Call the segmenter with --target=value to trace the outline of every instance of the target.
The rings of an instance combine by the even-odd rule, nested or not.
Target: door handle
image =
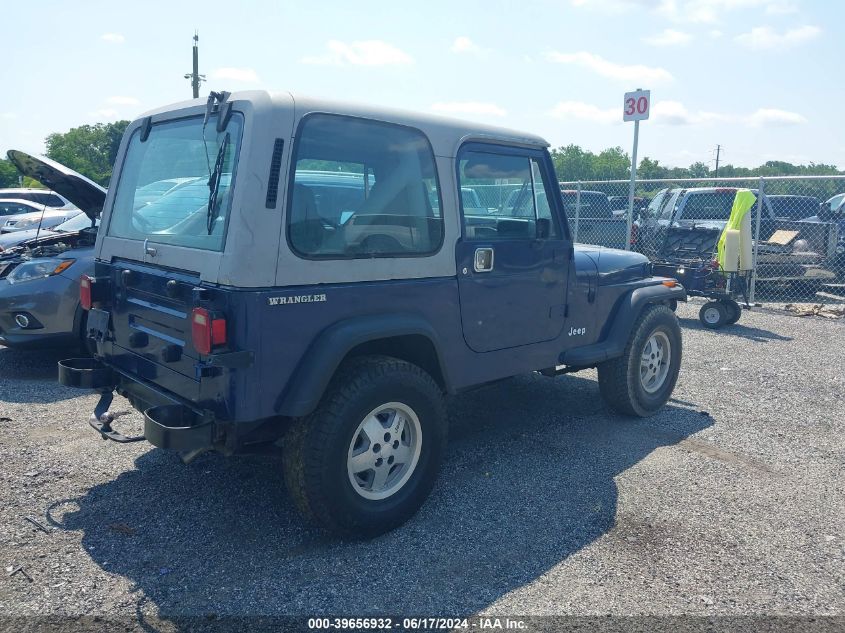
[[[473,266],[474,272],[490,272],[493,270],[494,260],[494,250],[490,247],[482,247],[475,250]]]

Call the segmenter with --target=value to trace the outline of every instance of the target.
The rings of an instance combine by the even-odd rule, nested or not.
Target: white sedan
[[[0,233],[9,233],[17,231],[36,229],[50,229],[82,213],[79,208],[57,209],[48,207],[41,211],[16,215],[11,218],[7,219],[5,223],[0,226]]]

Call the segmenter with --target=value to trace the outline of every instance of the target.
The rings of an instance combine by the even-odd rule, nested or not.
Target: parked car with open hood
[[[0,236],[0,243],[5,242],[0,258],[0,345],[24,348],[39,348],[81,344],[86,318],[79,301],[79,277],[93,272],[94,250],[97,230],[96,225],[106,194],[105,189],[77,173],[53,161],[12,150],[7,156],[24,174],[59,190],[80,208],[76,216],[51,230],[32,230]],[[16,244],[9,243],[20,236],[25,237]]]

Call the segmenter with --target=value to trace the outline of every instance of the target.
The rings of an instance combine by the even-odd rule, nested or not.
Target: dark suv
[[[183,451],[186,460],[208,449],[231,455],[273,442],[283,446],[286,485],[301,512],[332,531],[372,536],[406,521],[423,502],[435,481],[448,433],[443,397],[524,372],[538,371],[550,376],[597,366],[599,388],[609,406],[626,415],[647,416],[659,411],[673,392],[681,360],[681,332],[669,304],[686,296],[676,281],[652,276],[649,261],[640,254],[573,245],[547,143],[538,136],[420,115],[261,92],[212,93],[205,104],[198,100],[145,114],[128,127],[119,152],[97,242],[95,275],[81,279],[81,300],[88,311],[87,330],[96,347],[96,359],[70,359],[59,364],[62,384],[95,388],[103,394],[89,423],[105,438],[121,442],[144,439],[159,447]],[[205,201],[197,207],[193,197],[169,210],[169,220],[151,223],[134,199],[150,182],[165,179],[203,178]],[[126,397],[145,416],[144,438],[127,438],[115,429],[110,407],[114,391]],[[467,205],[462,190],[490,191],[488,198],[506,201],[494,210]]]

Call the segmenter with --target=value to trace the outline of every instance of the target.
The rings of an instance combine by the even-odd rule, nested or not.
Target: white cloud
[[[750,32],[741,34],[733,38],[740,44],[754,50],[762,50],[779,49],[794,46],[813,39],[819,36],[822,30],[818,27],[811,25],[804,25],[782,32],[778,32],[768,26],[754,27]]]
[[[723,36],[723,32],[717,29],[714,29],[709,31],[708,35],[713,39],[718,39],[722,37]]]
[[[115,43],[117,44],[124,43],[125,38],[122,34],[114,33],[108,33],[101,35],[101,40],[111,43]]]
[[[579,120],[592,122],[602,124],[609,124],[622,123],[622,106],[615,108],[608,108],[604,109],[594,105],[579,101],[563,101],[556,104],[548,114],[553,117],[564,120]]]
[[[784,110],[769,108],[761,108],[756,111],[746,119],[747,123],[754,127],[780,127],[796,125],[807,123],[807,118],[798,113]]]
[[[477,44],[467,36],[459,36],[454,41],[450,49],[453,53],[467,53],[475,55],[482,55],[485,51]]]
[[[735,125],[758,128],[763,127],[784,127],[807,123],[807,119],[799,113],[773,108],[761,108],[750,114],[689,110],[682,102],[673,100],[656,100],[651,105],[650,121],[657,125],[666,126],[706,126],[710,124]],[[583,121],[603,125],[622,123],[622,106],[605,108],[581,101],[560,101],[547,114],[557,119]]]
[[[111,96],[106,100],[108,104],[115,105],[137,105],[140,103],[138,99],[133,97],[123,96]]]
[[[732,115],[703,111],[689,111],[683,103],[672,100],[661,100],[655,102],[651,109],[651,114],[653,119],[656,124],[667,125],[691,125],[708,123],[714,121],[729,122],[736,119]]]
[[[251,68],[223,67],[212,71],[211,78],[217,80],[223,80],[246,83],[258,83],[260,80],[255,70]]]
[[[660,67],[651,67],[643,65],[629,65],[613,63],[593,53],[583,51],[575,53],[567,53],[551,52],[546,54],[546,59],[553,62],[578,65],[602,76],[617,80],[648,85],[663,81],[670,81],[674,78],[668,71]]]
[[[431,109],[440,113],[454,115],[471,115],[486,116],[503,117],[507,115],[507,111],[496,104],[488,102],[438,102],[431,105]]]
[[[386,42],[378,40],[355,41],[348,43],[336,40],[330,40],[327,44],[328,51],[321,55],[303,57],[300,62],[307,64],[332,65],[341,66],[349,65],[372,66],[407,65],[413,63],[413,59],[406,53],[398,48]]]
[[[683,45],[689,43],[693,38],[691,34],[673,29],[665,29],[660,33],[650,37],[643,38],[643,41],[653,46],[657,46],[661,47]]]
[[[17,118],[17,114],[14,112],[4,112],[0,113],[0,119],[8,120],[12,120]]]
[[[108,108],[102,108],[88,114],[97,119],[114,120],[118,119],[119,114],[116,110]]]
[[[758,10],[763,9],[766,14],[794,13],[797,9],[793,0],[570,0],[572,7],[596,10],[606,14],[616,15],[634,12],[647,12],[671,21],[681,23],[698,23],[705,24],[721,22],[729,13],[742,10]]]

